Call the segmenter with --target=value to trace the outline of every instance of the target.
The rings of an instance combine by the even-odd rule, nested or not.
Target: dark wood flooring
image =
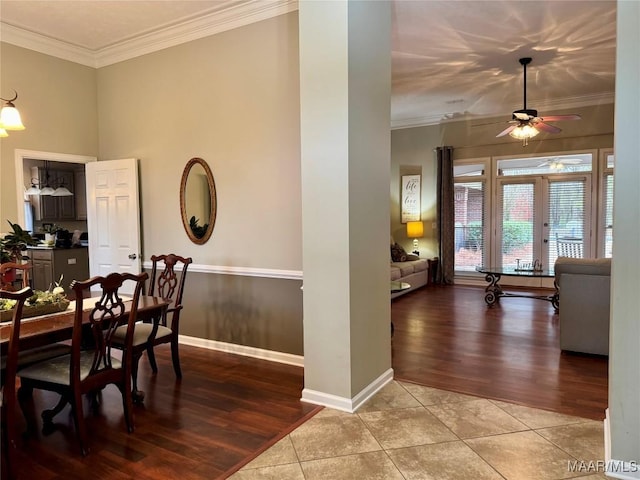
[[[166,479],[197,480],[225,478],[322,408],[299,401],[303,385],[302,368],[181,345],[182,381],[176,382],[171,364],[169,346],[156,347],[159,372],[157,376],[152,376],[146,357],[141,360],[140,387],[147,394],[143,406],[135,406],[135,433],[128,434],[124,425],[121,396],[116,386],[109,386],[102,392],[102,402],[96,415],[90,412],[86,401],[85,413],[90,431],[90,455],[81,457],[68,406],[55,418],[56,430],[50,435],[42,435],[39,411],[55,404],[57,396],[35,390],[33,408],[36,412],[36,431],[29,434],[17,454],[18,478],[27,480],[124,479]]]
[[[484,289],[479,287],[451,286],[430,286],[396,298],[392,304],[392,318],[396,330],[392,342],[392,362],[396,379],[408,381],[432,387],[480,396],[592,419],[602,420],[607,406],[608,390],[608,362],[607,357],[562,353],[558,345],[558,318],[549,302],[524,298],[503,298],[498,305],[488,309],[484,301]]]
[[[91,433],[91,453],[85,459],[80,455],[68,407],[56,418],[57,428],[51,435],[42,435],[39,417],[36,431],[31,433],[18,451],[19,478],[45,480],[100,478],[105,479],[165,479],[196,480],[224,478],[317,412],[320,408],[300,402],[304,371],[300,368],[181,345],[181,357],[184,379],[177,383],[170,362],[169,346],[156,348],[160,372],[152,377],[146,358],[141,361],[140,386],[147,394],[144,406],[135,406],[135,433],[126,434],[119,393],[113,385],[104,390],[97,416],[85,409]],[[482,396],[594,419],[602,419],[607,405],[607,358],[562,354],[558,347],[558,319],[549,303],[537,300],[517,298],[503,299],[501,305],[490,309],[485,306],[483,288],[429,286],[392,301],[392,315],[395,326],[392,363],[397,379],[453,391]],[[38,412],[55,403],[55,396],[35,391],[34,410]]]

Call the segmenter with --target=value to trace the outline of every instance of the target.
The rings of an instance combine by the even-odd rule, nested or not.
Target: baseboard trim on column
[[[309,389],[307,388],[303,389],[301,400],[305,402],[323,406],[350,413],[354,413],[357,409],[374,395],[382,388],[393,380],[394,373],[392,368],[391,367],[352,398],[342,397],[327,393]]]
[[[606,476],[626,480],[635,480],[640,479],[640,464],[611,459],[611,437],[610,426],[609,411],[608,407],[605,411],[604,428],[604,440],[605,470]]]

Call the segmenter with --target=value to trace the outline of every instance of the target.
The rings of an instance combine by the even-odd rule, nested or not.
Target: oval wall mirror
[[[213,231],[216,218],[217,202],[215,185],[213,175],[207,163],[202,158],[192,158],[186,165],[182,175],[180,190],[180,205],[183,224],[188,237],[196,244],[204,244],[210,237]]]

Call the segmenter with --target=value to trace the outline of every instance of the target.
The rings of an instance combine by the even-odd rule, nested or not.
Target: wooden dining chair
[[[0,383],[2,387],[2,410],[1,414],[2,430],[2,455],[4,459],[4,465],[8,478],[14,478],[14,469],[13,452],[17,444],[18,435],[15,424],[16,414],[16,374],[18,366],[20,328],[24,303],[33,293],[29,287],[16,292],[0,290],[0,298],[17,302],[13,308],[13,313],[6,356],[2,357],[2,372],[0,376]]]
[[[29,270],[32,268],[30,264],[21,264],[13,262],[8,262],[0,264],[0,289],[14,291],[14,282],[10,278],[11,272],[20,270],[22,273],[22,288],[30,287],[29,278]]]
[[[76,295],[76,308],[72,334],[70,354],[45,362],[38,363],[17,372],[21,382],[20,390],[25,389],[29,392],[34,388],[56,392],[61,395],[61,399],[53,409],[42,411],[44,426],[51,425],[54,416],[62,410],[67,403],[71,405],[76,432],[83,455],[87,455],[89,451],[85,421],[83,411],[82,395],[97,392],[110,384],[115,384],[122,394],[125,421],[129,434],[134,430],[131,390],[132,343],[140,294],[144,282],[148,277],[147,273],[136,275],[129,273],[112,273],[105,277],[100,276],[81,282],[73,282],[71,286]],[[126,321],[122,355],[112,356],[113,333]],[[119,292],[124,282],[136,282],[130,309],[126,314],[124,301]],[[94,286],[98,286],[102,296],[89,298],[89,290]],[[83,318],[88,318],[90,334],[83,337]],[[92,347],[85,349],[80,349],[87,344],[87,336],[90,338]],[[84,310],[85,305],[91,306],[88,310]]]
[[[173,254],[151,256],[152,266],[149,291],[147,295],[160,297],[172,301],[165,315],[157,321],[138,322],[135,329],[133,341],[133,358],[132,373],[133,377],[134,401],[143,402],[144,394],[137,389],[137,376],[139,360],[146,350],[153,373],[157,373],[157,365],[154,353],[154,346],[170,342],[173,366],[177,378],[181,378],[182,374],[179,360],[178,341],[180,313],[183,307],[182,300],[188,266],[193,262],[191,257],[186,258]],[[116,347],[123,345],[124,331],[122,327],[116,332]],[[170,323],[167,322],[170,315]]]

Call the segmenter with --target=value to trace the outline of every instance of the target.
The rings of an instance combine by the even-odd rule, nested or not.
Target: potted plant
[[[8,254],[9,261],[19,263],[23,260],[30,258],[22,253],[28,246],[35,245],[38,243],[30,234],[30,233],[18,225],[8,221],[12,231],[6,234],[2,240],[3,262],[6,255]]]

